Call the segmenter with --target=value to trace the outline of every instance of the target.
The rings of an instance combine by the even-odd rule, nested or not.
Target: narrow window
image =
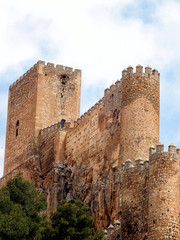
[[[64,125],[66,120],[62,119],[61,122],[61,128],[64,128]]]
[[[18,135],[18,129],[16,129],[16,138]]]
[[[19,125],[19,120],[17,120],[16,125],[17,128]]]

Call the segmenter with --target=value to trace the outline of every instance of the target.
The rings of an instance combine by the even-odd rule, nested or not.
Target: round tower
[[[133,161],[139,157],[142,157],[143,159],[147,159],[149,154],[149,148],[152,144],[155,145],[159,142],[159,74],[157,70],[153,70],[149,67],[145,67],[145,72],[143,72],[143,67],[139,65],[136,68],[136,72],[133,72],[133,68],[129,67],[122,72],[121,87],[121,123],[120,146],[120,161],[123,162],[129,157]]]
[[[176,147],[171,145],[169,147],[169,152],[163,152],[163,144],[156,145],[156,153],[152,154],[150,158],[149,169],[149,204],[148,208],[149,212],[148,221],[148,229],[149,227],[148,235],[148,239],[154,240],[159,239],[180,239],[179,230],[179,214],[180,210],[179,189],[179,176],[180,178],[179,169],[179,157],[176,153]]]

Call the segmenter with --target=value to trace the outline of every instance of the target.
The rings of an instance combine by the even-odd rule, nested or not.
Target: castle
[[[47,194],[49,211],[55,210],[61,199],[67,199],[76,198],[80,199],[90,206],[97,231],[107,228],[105,239],[117,239],[130,240],[135,239],[180,239],[179,229],[180,211],[179,196],[180,171],[179,167],[180,155],[180,149],[172,144],[169,147],[168,152],[164,152],[163,145],[159,143],[159,72],[148,67],[144,70],[139,64],[134,72],[132,66],[122,71],[122,79],[104,91],[104,97],[80,117],[81,71],[59,65],[55,66],[51,62],[46,65],[44,61],[39,61],[26,73],[10,86],[9,93],[4,174],[0,181],[1,187],[18,172],[22,172],[24,177],[34,182],[39,189]]]

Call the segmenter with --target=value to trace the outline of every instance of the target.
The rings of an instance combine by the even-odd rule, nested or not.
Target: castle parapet
[[[150,66],[145,67],[145,72],[143,72],[143,66],[139,65],[136,66],[136,70],[134,73],[133,68],[134,67],[130,66],[126,69],[128,70],[124,69],[122,72],[122,79],[125,79],[131,77],[140,77],[140,76],[156,80],[158,81],[159,79],[159,73],[156,69],[152,70]]]
[[[142,170],[144,167],[144,162],[140,156],[139,159],[138,157],[135,161],[135,168],[138,170]]]
[[[15,86],[23,79],[29,75],[33,73],[38,73],[43,74],[54,73],[58,75],[68,74],[72,75],[70,74],[73,74],[75,78],[77,74],[81,74],[81,70],[77,69],[73,70],[73,68],[68,67],[61,65],[56,65],[53,63],[47,63],[47,66],[44,61],[39,61],[35,64],[25,73],[10,86],[9,89],[13,88]]]
[[[161,143],[160,143],[156,145],[156,149],[154,146],[151,146],[149,150],[150,158],[155,154],[170,154],[174,157],[180,158],[180,148],[176,146],[172,143],[168,146],[168,150],[166,153],[164,150],[164,145]]]
[[[141,172],[143,170],[148,169],[149,165],[149,160],[145,160],[145,161],[140,157],[136,159],[134,165],[133,164],[131,160],[129,159],[128,159],[123,163],[121,168],[122,172],[132,172],[130,173],[136,172],[136,173],[140,171]]]
[[[58,75],[62,74],[66,72],[68,74],[79,73],[77,72],[81,73],[81,71],[77,69],[73,70],[73,68],[61,65],[56,65],[53,63],[47,63],[47,65],[45,65],[44,61],[42,66],[42,63],[43,62],[39,62],[37,63],[41,64],[41,67],[43,67],[46,74],[49,73],[54,73]]]

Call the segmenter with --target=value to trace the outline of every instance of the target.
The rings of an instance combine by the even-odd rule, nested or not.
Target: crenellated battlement
[[[103,104],[103,102],[104,98],[101,98],[100,100],[89,109],[85,112],[75,121],[74,122],[74,127],[78,126],[82,121],[86,119],[86,117],[87,117],[96,110],[99,106]]]
[[[107,96],[112,94],[115,90],[121,87],[122,83],[123,80],[132,77],[143,77],[156,80],[157,81],[159,81],[159,73],[156,69],[152,70],[153,69],[149,66],[145,67],[145,71],[143,73],[143,67],[141,65],[137,65],[136,68],[136,69],[135,73],[132,66],[130,66],[122,71],[122,75],[121,79],[116,81],[114,85],[113,83],[108,89],[107,87],[104,91],[104,97],[108,97]]]
[[[52,124],[54,125],[48,126],[40,130],[39,135],[41,137],[47,136],[55,133],[60,130],[61,131],[67,130],[70,129],[70,122],[65,122],[64,125],[63,129],[61,126],[61,122],[55,122],[57,123]]]
[[[157,144],[156,147],[152,146],[151,146],[149,151],[150,157],[155,154],[168,154],[166,153],[172,154],[173,158],[174,157],[180,158],[180,148],[176,146],[172,143],[168,146],[168,151],[164,151],[164,145],[161,143]]]
[[[79,117],[80,107],[81,71],[73,68],[39,61],[10,87],[11,91],[9,95],[7,131],[4,177],[0,180],[0,185],[3,184],[17,172],[22,171],[25,177],[33,181],[48,193],[48,202],[49,210],[55,209],[59,201],[69,195],[76,199],[80,199],[87,203],[91,208],[96,230],[105,229],[105,239],[109,240],[114,239],[176,239],[179,232],[179,204],[180,148],[171,143],[168,147],[168,151],[164,151],[164,145],[159,140],[159,72],[155,69],[138,65],[134,68],[130,66],[122,71],[122,78],[104,90],[104,96],[88,110]],[[66,168],[72,168],[69,173]]]
[[[56,65],[53,63],[49,63],[45,64],[45,61],[39,61],[35,64],[25,73],[11,85],[10,85],[9,89],[13,88],[14,87],[23,79],[27,77],[31,74],[37,73],[41,74],[45,74],[53,73],[57,75],[61,75],[65,74],[70,75],[74,75],[71,77],[77,78],[75,77],[79,74],[81,74],[81,70],[77,69],[72,70],[74,69],[73,68],[61,65]]]
[[[51,73],[55,73],[57,75],[66,74],[73,75],[71,74],[75,75],[82,72],[80,71],[82,70],[77,69],[73,70],[73,68],[61,65],[56,65],[52,63],[47,63],[47,64],[46,66],[44,62],[43,65],[40,66],[44,68],[45,75],[46,74]]]
[[[39,61],[35,64],[26,72],[19,78],[14,82],[12,83],[14,84],[10,85],[9,89],[10,89],[14,87],[20,82],[22,81],[22,79],[26,78],[28,76],[33,73],[36,73],[39,66],[39,64],[45,63],[43,61]]]
[[[121,86],[121,82],[122,81],[118,80],[114,83],[116,84],[112,84],[108,89],[107,87],[104,91],[104,97],[106,97],[114,93],[115,90],[120,88]]]
[[[131,173],[136,172],[137,174],[137,171],[142,171],[149,168],[149,160],[144,160],[140,157],[136,159],[134,163],[134,164],[133,166],[133,162],[129,159],[126,160],[122,165],[121,169],[122,173],[129,172]]]
[[[159,75],[160,75],[158,71],[155,69],[152,70],[152,68],[148,66],[144,68],[146,69],[145,70],[143,73],[143,66],[139,65],[136,66],[136,70],[135,73],[132,66],[129,66],[126,70],[125,68],[122,72],[122,78],[120,79],[125,79],[131,77],[142,77],[140,76],[145,77],[151,79],[153,79],[159,81]]]

